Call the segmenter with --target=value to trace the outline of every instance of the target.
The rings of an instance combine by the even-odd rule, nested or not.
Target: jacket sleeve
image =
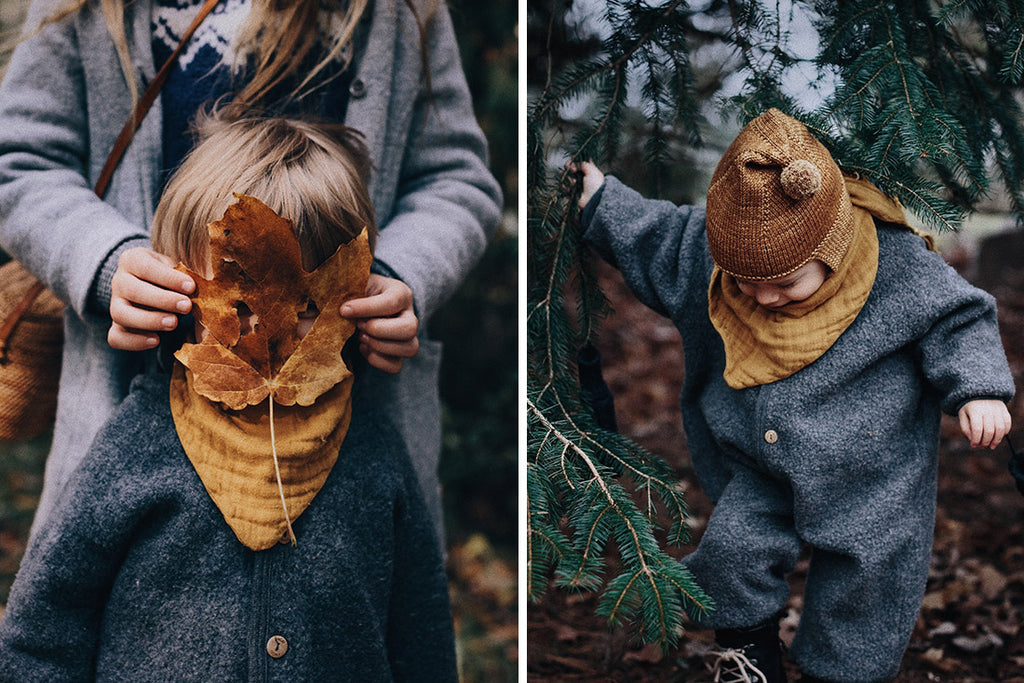
[[[898,235],[912,248],[902,251],[901,266],[909,279],[902,284],[900,296],[907,299],[905,320],[921,319],[923,332],[918,338],[916,350],[921,370],[927,382],[939,392],[941,410],[947,414],[956,415],[962,404],[974,399],[995,399],[1007,401],[1014,396],[1014,383],[1000,337],[995,299],[988,293],[968,283],[936,253],[925,250],[922,241],[909,233]]]
[[[964,403],[976,399],[994,399],[1009,401],[1014,395],[1014,383],[1000,338],[994,299],[984,291],[967,286],[965,282],[948,306],[941,313],[918,345],[922,371],[930,384],[940,392],[940,408],[947,414],[955,416]]]
[[[428,318],[462,281],[483,253],[488,239],[498,222],[502,202],[500,188],[487,167],[487,143],[476,121],[448,10],[441,4],[430,23],[427,46],[430,74],[430,88],[421,88],[416,101],[399,175],[394,211],[381,228],[375,256],[387,273],[404,281],[414,292],[417,310],[421,317]]]
[[[62,300],[84,317],[92,284],[105,259],[118,245],[132,238],[147,238],[146,233],[94,194],[89,179],[95,167],[103,165],[104,159],[90,159],[86,80],[75,16],[47,26],[22,42],[14,52],[0,90],[0,246],[40,279]],[[53,0],[34,0],[26,25],[31,32],[55,6]],[[123,78],[119,70],[110,77]]]
[[[612,176],[607,176],[600,193],[592,198],[584,213],[584,240],[596,249],[603,258],[620,270],[631,290],[644,304],[662,314],[675,318],[687,308],[687,300],[694,294],[704,295],[710,279],[712,265],[706,243],[703,210],[695,207],[678,206],[668,201],[647,199]],[[696,287],[702,288],[701,292],[692,291]]]
[[[94,477],[80,469],[62,498],[62,502],[33,536],[14,583],[0,628],[0,682],[44,681],[48,682],[93,680],[102,614],[133,530],[131,507],[114,497],[118,487],[114,478]]]

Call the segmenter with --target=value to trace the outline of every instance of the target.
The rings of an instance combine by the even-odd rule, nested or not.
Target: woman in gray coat
[[[18,45],[0,89],[0,245],[66,302],[64,354],[56,425],[36,528],[94,436],[144,365],[159,333],[174,326],[172,319],[193,286],[148,250],[150,222],[165,179],[189,147],[188,124],[199,105],[219,99],[240,108],[340,120],[364,134],[374,167],[369,185],[381,233],[368,296],[344,314],[360,320],[364,356],[380,371],[394,408],[393,416],[407,443],[428,504],[439,522],[439,492],[436,469],[441,434],[436,380],[441,349],[422,335],[429,317],[462,280],[482,252],[500,211],[499,188],[486,167],[486,143],[475,120],[447,9],[428,0],[356,0],[338,3],[290,3],[283,9],[266,0],[223,0],[192,41],[122,160],[103,202],[91,189],[138,92],[147,84],[201,4],[196,0],[81,1],[34,0],[26,26],[41,28]]]

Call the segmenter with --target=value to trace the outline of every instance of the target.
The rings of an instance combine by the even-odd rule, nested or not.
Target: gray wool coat
[[[455,648],[445,573],[433,528],[400,437],[382,423],[382,415],[359,379],[353,394],[353,417],[338,459],[320,492],[294,524],[298,545],[282,544],[257,553],[241,545],[212,501],[179,443],[170,411],[167,374],[140,376],[68,483],[67,492],[35,534],[17,575],[0,628],[0,682],[136,681],[456,681]]]
[[[805,673],[829,680],[877,680],[895,676],[923,597],[929,563],[934,520],[940,411],[953,415],[965,401],[977,398],[1011,399],[1015,388],[1000,341],[993,297],[967,283],[917,236],[897,227],[878,226],[879,262],[875,284],[860,315],[823,356],[787,379],[736,391],[724,382],[725,349],[708,316],[708,290],[713,264],[708,250],[703,210],[645,198],[611,176],[585,212],[585,239],[621,271],[634,294],[647,305],[672,319],[682,337],[686,368],[681,404],[689,451],[703,487],[716,505],[698,549],[683,561],[717,605],[705,624],[713,628],[751,627],[773,618],[790,594],[785,575],[792,570],[805,543],[813,549],[801,623],[790,651]]]
[[[105,343],[110,318],[89,313],[90,294],[109,254],[147,238],[160,189],[162,111],[158,102],[147,116],[115,174],[103,203],[90,190],[130,110],[130,93],[97,3],[90,2],[81,12],[27,40],[16,49],[0,89],[0,247],[20,261],[68,304],[58,412],[39,515],[44,517],[60,487],[141,368],[140,354],[115,351]],[[432,90],[427,94],[414,17],[402,0],[376,0],[370,3],[365,49],[359,56],[344,123],[364,133],[373,168],[369,184],[380,232],[375,268],[403,280],[413,291],[422,328],[477,261],[500,215],[500,191],[486,164],[486,142],[475,120],[448,12],[441,2],[427,38]],[[441,351],[437,343],[421,336],[421,351],[395,377],[379,373],[378,381],[389,388],[396,422],[405,436],[429,504],[439,521],[439,492],[436,469],[440,446],[440,414],[436,383]],[[150,38],[151,0],[126,3],[126,32],[140,91],[155,74]],[[58,4],[57,0],[34,0],[26,24],[32,28]]]

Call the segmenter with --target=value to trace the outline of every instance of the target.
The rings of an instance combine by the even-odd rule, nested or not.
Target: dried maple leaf
[[[174,356],[191,371],[196,392],[235,411],[259,403],[272,394],[277,404],[309,406],[321,395],[351,373],[340,356],[343,345],[355,330],[355,324],[339,315],[342,302],[365,294],[371,259],[366,230],[339,249],[313,272],[303,270],[299,245],[290,223],[254,197],[236,194],[237,202],[229,206],[222,219],[209,224],[212,278],[208,279],[179,264],[178,269],[194,278],[198,289],[192,298],[194,314],[210,333],[200,344],[185,344]],[[299,341],[296,329],[299,314],[313,306],[320,312],[308,333]],[[251,311],[251,325],[243,330],[238,309]]]

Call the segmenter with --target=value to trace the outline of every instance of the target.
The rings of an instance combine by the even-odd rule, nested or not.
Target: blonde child
[[[272,405],[267,398],[242,407],[208,397],[200,383],[203,373],[189,355],[211,334],[221,343],[219,319],[226,316],[240,341],[285,309],[248,307],[242,298],[225,308],[199,302],[195,339],[173,358],[165,352],[166,371],[137,376],[126,399],[101,431],[50,515],[31,540],[0,625],[0,680],[433,680],[456,681],[453,634],[445,576],[436,536],[401,437],[387,419],[391,408],[357,353],[344,353],[354,375],[342,366],[337,380],[309,405]],[[156,215],[153,242],[157,250],[199,274],[200,297],[205,294],[215,248],[207,225],[222,226],[241,210],[258,211],[264,226],[271,210],[291,221],[305,272],[344,257],[345,276],[364,283],[369,271],[369,245],[359,251],[360,232],[374,227],[373,213],[362,177],[368,163],[359,138],[351,130],[277,118],[206,122],[201,141],[169,183]],[[308,355],[326,350],[328,360],[340,359],[347,334],[317,323],[338,311],[319,309],[311,296],[305,307],[291,303],[291,317],[274,339]],[[286,259],[276,241],[235,244],[239,258],[222,263],[222,277],[238,264],[246,272],[226,279],[254,300],[267,288],[304,298],[295,280],[276,276],[246,290],[250,258],[265,264]],[[315,380],[326,371],[316,365],[303,369]],[[235,228],[217,227],[224,242]],[[243,388],[221,380],[222,389]],[[166,352],[178,347],[165,337]]]
[[[897,672],[924,595],[933,533],[940,412],[955,415],[973,447],[995,447],[1011,428],[1006,404],[1015,390],[998,334],[994,300],[959,277],[906,223],[902,208],[866,181],[843,175],[825,148],[798,121],[772,109],[750,122],[726,151],[712,177],[705,210],[646,199],[590,164],[582,164],[585,239],[620,270],[642,302],[671,318],[681,333],[686,363],[682,410],[690,452],[701,483],[716,505],[697,550],[683,561],[717,605],[706,621],[721,647],[718,675],[769,683],[785,680],[778,636],[778,615],[789,596],[788,575],[805,545],[812,551],[801,620],[790,651],[807,680],[860,681],[892,679]]]

